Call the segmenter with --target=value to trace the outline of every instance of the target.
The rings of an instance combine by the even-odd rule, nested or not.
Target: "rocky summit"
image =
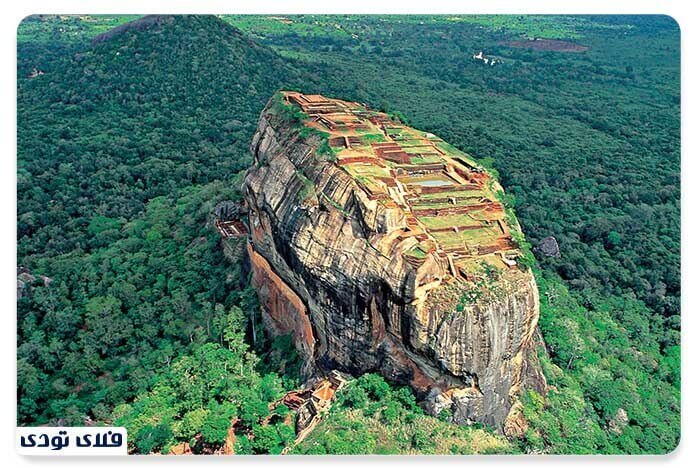
[[[275,335],[291,334],[304,362],[305,377],[324,374],[334,369],[355,374],[378,372],[392,381],[410,385],[433,415],[447,409],[458,424],[481,422],[515,436],[525,429],[518,396],[527,388],[545,393],[546,383],[537,361],[539,304],[537,287],[522,246],[523,237],[513,211],[504,205],[505,196],[500,183],[471,157],[432,134],[408,127],[397,116],[375,111],[362,104],[295,92],[282,92],[274,96],[263,111],[251,147],[255,162],[246,175],[244,189],[249,218],[248,250],[255,284],[262,304],[264,325]]]

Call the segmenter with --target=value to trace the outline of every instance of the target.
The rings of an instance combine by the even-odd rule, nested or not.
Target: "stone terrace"
[[[431,253],[449,261],[454,276],[472,277],[479,271],[483,261],[498,268],[514,268],[519,252],[511,236],[504,209],[494,192],[496,184],[471,158],[434,135],[405,126],[384,113],[374,111],[358,103],[293,92],[284,92],[286,102],[300,107],[309,117],[305,125],[329,134],[329,143],[335,153],[338,165],[353,177],[371,198],[390,207],[398,206],[405,212],[407,226],[399,236],[403,238],[412,237],[418,242],[404,254],[407,261],[416,267]]]

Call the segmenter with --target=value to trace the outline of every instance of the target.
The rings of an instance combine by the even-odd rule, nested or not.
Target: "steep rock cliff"
[[[501,186],[466,156],[433,136],[405,126],[387,116],[358,104],[286,92],[275,97],[262,113],[251,147],[255,163],[246,176],[244,190],[249,212],[249,254],[254,284],[261,300],[264,324],[274,334],[292,334],[299,353],[304,357],[306,376],[335,369],[353,373],[378,372],[393,381],[411,385],[432,414],[449,407],[456,423],[482,422],[513,434],[520,425],[520,412],[513,408],[522,389],[533,388],[544,393],[546,385],[534,353],[539,308],[538,294],[533,275],[519,264],[520,253],[510,233],[520,227],[507,218],[496,196]]]

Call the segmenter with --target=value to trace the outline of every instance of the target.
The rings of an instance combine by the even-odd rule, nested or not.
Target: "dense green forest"
[[[133,17],[28,17],[18,29],[18,264],[39,279],[25,286],[18,301],[18,424],[114,422],[128,426],[134,452],[161,451],[201,433],[203,450],[223,444],[231,417],[240,419],[246,435],[237,436],[237,453],[277,453],[291,440],[282,406],[269,411],[269,403],[297,383],[288,343],[250,335],[258,306],[241,263],[225,259],[210,215],[218,201],[237,199],[240,176],[251,160],[248,149],[260,110],[277,89],[288,88],[358,100],[379,109],[401,112],[413,125],[437,134],[497,168],[531,244],[551,234],[559,241],[561,257],[537,256],[536,274],[542,298],[540,327],[549,352],[538,351],[552,390],[545,401],[532,393],[525,396],[525,414],[531,425],[524,439],[507,441],[481,427],[461,428],[422,414],[409,390],[392,387],[374,375],[355,380],[312,436],[293,449],[293,453],[469,453],[473,452],[664,453],[677,446],[680,429],[680,132],[679,30],[668,17],[390,16],[287,17],[165,17],[145,27],[128,27],[92,40]],[[516,46],[530,38],[564,39],[589,48],[576,53]],[[493,67],[471,57],[480,51],[498,61]],[[206,385],[190,384],[193,368],[200,370]]]

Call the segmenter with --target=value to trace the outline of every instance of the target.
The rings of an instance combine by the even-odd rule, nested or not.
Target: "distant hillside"
[[[177,189],[180,183],[202,183],[236,172],[248,163],[248,146],[258,113],[275,90],[300,82],[300,74],[269,49],[255,44],[233,27],[212,16],[179,16],[175,17],[147,17],[119,27],[96,38],[94,47],[45,63],[33,56],[42,74],[34,78],[20,77],[18,88],[19,145],[20,255],[44,251],[46,245],[60,246],[62,251],[84,246],[73,231],[81,231],[90,217],[97,215],[129,217],[142,210],[143,203],[154,196],[168,194]],[[85,197],[75,213],[59,212],[49,219],[37,215],[45,210],[44,199],[66,202],[65,184],[59,182],[64,177],[81,179],[84,192],[100,187],[94,196]],[[30,181],[50,177],[53,184],[36,187]]]
[[[215,202],[234,195],[233,177],[251,163],[248,148],[260,110],[276,89],[295,86],[304,78],[269,49],[252,42],[233,27],[210,15],[141,19],[99,36],[93,45],[81,39],[66,47],[59,41],[20,50],[18,72],[18,264],[54,279],[50,286],[38,286],[18,302],[18,419],[21,424],[39,424],[54,421],[83,425],[86,417],[103,420],[112,408],[147,388],[164,363],[207,341],[218,341],[220,311],[239,304],[241,275],[231,270],[215,247],[217,236],[205,222]]]
[[[92,39],[92,43],[95,44],[109,40],[131,31],[159,30],[163,27],[174,22],[176,16],[172,15],[148,15],[143,17],[118,26],[96,36]]]

